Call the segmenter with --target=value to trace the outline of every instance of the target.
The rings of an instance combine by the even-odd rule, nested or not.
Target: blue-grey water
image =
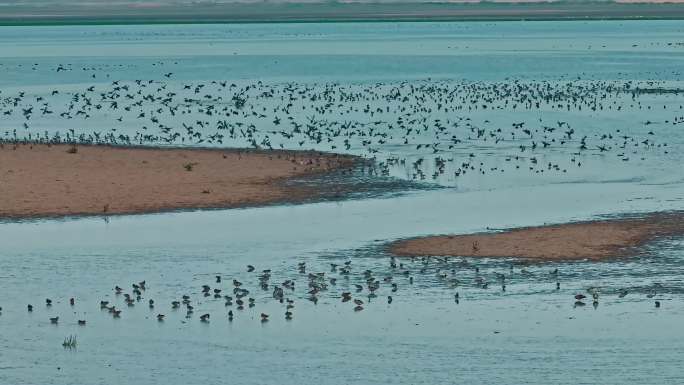
[[[428,234],[461,233],[684,208],[684,118],[681,70],[684,66],[684,27],[680,21],[564,22],[446,23],[358,23],[148,26],[4,27],[0,30],[0,136],[6,140],[74,135],[94,140],[94,134],[145,145],[308,148],[374,157],[378,173],[430,188],[341,201],[242,209],[0,223],[0,384],[205,384],[390,383],[677,384],[684,380],[683,286],[684,240],[664,238],[640,250],[636,257],[606,262],[523,263],[513,260],[398,260],[394,269],[382,246],[389,240]],[[241,311],[201,292],[205,284],[232,296],[233,278],[242,281],[256,305]],[[295,291],[284,290],[294,302],[293,320],[285,321],[285,305],[273,300],[272,287],[288,279],[296,280]],[[310,302],[307,274],[319,272],[338,280]],[[113,291],[116,284],[131,294],[131,284],[145,280],[147,288],[131,308]],[[368,298],[365,269],[382,282],[375,298]],[[182,295],[190,295],[196,313],[187,319],[185,307],[170,308]],[[339,298],[346,290],[365,302],[363,312]],[[98,304],[105,299],[123,310],[117,320]],[[271,269],[269,289],[259,289],[258,273]],[[76,349],[64,349],[61,342],[70,334],[77,337]],[[245,98],[245,108],[232,115],[235,94]],[[331,263],[342,266],[351,260],[350,275],[331,270]],[[577,293],[587,294],[586,306],[574,305]],[[203,313],[212,315],[209,323],[199,322]],[[600,295],[595,308],[589,290]],[[268,313],[271,320],[260,323],[260,313]],[[506,275],[505,292],[497,273]],[[391,276],[396,292],[384,278]]]

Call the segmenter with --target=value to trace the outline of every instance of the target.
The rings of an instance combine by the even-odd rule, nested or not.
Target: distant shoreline
[[[174,5],[165,5],[154,7],[136,7],[121,5],[100,5],[87,7],[74,5],[52,6],[14,5],[0,7],[0,26],[118,25],[153,24],[237,24],[260,23],[315,23],[338,22],[397,22],[538,21],[605,20],[684,20],[684,3],[629,3],[591,2],[581,3],[555,2],[551,3],[474,3],[328,3],[298,4],[250,3]]]

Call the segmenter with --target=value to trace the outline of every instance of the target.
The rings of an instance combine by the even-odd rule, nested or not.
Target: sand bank
[[[311,188],[286,183],[293,179],[332,171],[349,169],[358,161],[355,157],[311,152],[195,149],[124,148],[101,146],[77,146],[75,153],[69,145],[20,145],[4,144],[0,150],[0,218],[12,218],[157,212],[180,209],[213,208],[227,208],[303,201],[317,195]]]
[[[444,235],[401,240],[390,245],[390,252],[400,256],[453,256],[476,257],[515,257],[534,260],[571,260],[584,259],[597,260],[634,255],[636,248],[660,237],[684,235],[684,212],[650,214],[637,217],[574,223],[514,229],[498,232],[463,235]]]

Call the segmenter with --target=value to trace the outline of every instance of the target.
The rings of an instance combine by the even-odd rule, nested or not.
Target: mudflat
[[[498,232],[460,235],[444,235],[416,238],[398,241],[390,245],[391,253],[400,256],[452,256],[475,257],[514,257],[542,261],[565,260],[599,260],[632,255],[636,252],[636,248],[659,237],[684,235],[684,212],[653,213],[638,217],[562,224],[514,229]]]
[[[265,151],[163,148],[129,148],[102,146],[25,144],[20,145],[4,144],[0,149],[0,218],[15,218],[156,212],[180,209],[213,208],[228,208],[308,200],[317,193],[310,188],[288,184],[288,180],[352,167],[357,159],[351,156],[299,151]]]

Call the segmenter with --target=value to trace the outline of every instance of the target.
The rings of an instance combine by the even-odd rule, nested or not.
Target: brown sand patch
[[[498,233],[484,233],[464,235],[446,235],[417,238],[398,241],[390,245],[390,251],[397,256],[453,256],[476,257],[513,257],[536,260],[571,260],[584,259],[597,260],[632,255],[637,247],[660,237],[684,235],[684,212],[673,212],[644,215],[640,217],[572,223],[548,226],[514,229]]]
[[[68,145],[17,145],[5,144],[0,149],[0,217],[18,218],[52,216],[135,213],[201,208],[227,208],[307,200],[317,193],[309,188],[289,186],[284,183],[290,179],[352,167],[358,158],[313,152],[194,149],[127,148],[100,146],[77,146],[74,154]]]

